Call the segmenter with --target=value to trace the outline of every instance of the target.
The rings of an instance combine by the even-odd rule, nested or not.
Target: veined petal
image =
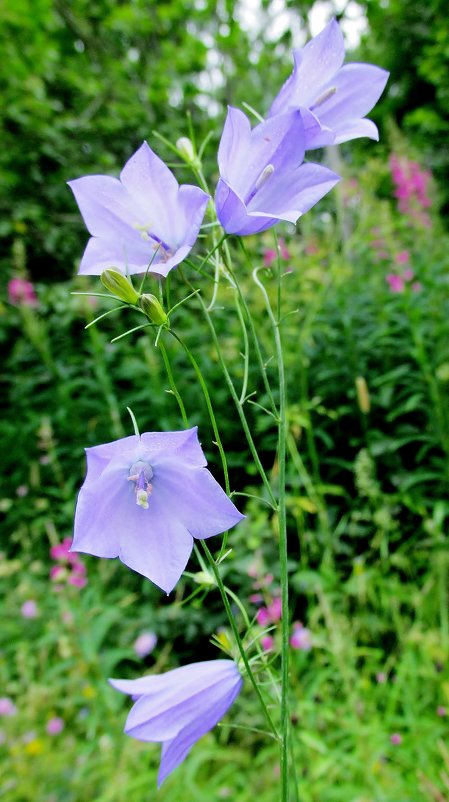
[[[208,705],[202,712],[202,717],[188,724],[171,740],[163,743],[160,767],[158,775],[158,788],[168,775],[184,760],[194,743],[218,723],[233,703],[240,692],[242,684],[242,679],[238,676],[226,687],[226,691],[222,686],[219,697],[210,699]]]
[[[343,35],[336,20],[332,19],[319,34],[311,39],[302,49],[294,51],[295,64],[298,70],[297,76],[298,80],[299,105],[307,106],[313,103],[318,89],[328,82],[342,66],[345,55],[345,48]]]
[[[245,205],[234,190],[222,179],[220,179],[217,186],[215,201],[216,205],[218,219],[225,230],[228,234],[247,235],[259,233],[279,221],[275,217],[271,221],[253,216],[249,216]]]
[[[119,268],[122,272],[132,274],[145,272],[154,252],[143,240],[126,237],[120,237],[116,231],[115,239],[107,238],[91,237],[88,242],[82,258],[78,273],[82,275],[100,275],[106,269],[112,267]]]
[[[220,677],[228,671],[230,661],[225,658],[212,661],[204,661],[186,665],[160,674],[149,675],[133,680],[109,679],[109,683],[116,689],[135,698],[144,695],[155,695],[167,688],[176,686],[177,688],[202,687],[209,682],[214,681],[215,677]]]
[[[222,696],[226,695],[241,680],[234,662],[222,660],[222,664],[229,664],[232,674],[227,666],[222,665],[218,671],[210,673],[210,667],[204,667],[201,682],[191,673],[187,678],[173,677],[154,695],[143,694],[136,701],[128,716],[125,726],[125,733],[140,740],[155,742],[162,742],[172,738],[188,725],[204,718],[211,706],[215,706]],[[213,665],[214,661],[208,661]]]
[[[343,64],[345,52],[343,36],[337,23],[334,18],[317,36],[312,39],[302,48],[293,51],[294,65],[293,72],[284,84],[274,101],[269,112],[269,117],[301,106],[311,106],[321,93],[321,89],[335,74]]]
[[[250,214],[255,215],[263,213],[269,216],[273,216],[295,223],[299,217],[307,211],[335,186],[340,177],[327,168],[313,163],[306,163],[297,168],[277,184],[273,183],[271,187],[263,187],[251,203],[249,209]]]
[[[185,466],[179,465],[172,459],[167,459],[156,463],[159,492],[159,496],[166,507],[171,508],[174,504],[177,516],[193,537],[203,539],[223,532],[231,528],[245,517],[237,509],[207,469],[203,468],[197,468],[186,470]]]
[[[94,175],[80,178],[67,182],[74,195],[86,225],[90,233],[96,237],[108,238],[117,233],[124,239],[134,234],[138,238],[136,226],[145,222],[128,191],[118,179],[108,176]]]
[[[93,484],[99,477],[114,457],[119,457],[125,451],[132,451],[137,448],[140,442],[140,437],[133,435],[108,443],[91,447],[85,449],[87,465],[87,470],[84,484]]]
[[[339,128],[342,122],[348,119],[352,120],[364,117],[373,107],[382,93],[388,79],[389,73],[379,67],[368,64],[351,63],[344,66],[330,82],[337,90],[325,100],[316,112],[322,124],[334,129]]]
[[[157,489],[155,480],[153,493],[150,497],[148,509],[143,509],[136,504],[134,498],[132,506],[121,507],[114,523],[121,532],[119,557],[124,564],[146,577],[167,593],[170,593],[179,580],[186,566],[193,547],[193,538],[177,516],[176,509],[167,509]]]
[[[170,243],[172,239],[172,232],[173,220],[177,212],[176,204],[178,189],[178,184],[172,172],[167,166],[152,150],[145,141],[141,146],[129,159],[120,173],[120,181],[133,199],[139,205],[144,221],[145,226],[163,240]]]
[[[251,132],[250,139],[242,148],[234,163],[228,165],[225,180],[244,201],[247,196],[256,186],[265,168],[270,165],[275,174],[300,164],[304,156],[304,126],[299,109],[270,118],[256,126]]]
[[[141,441],[148,453],[149,459],[157,462],[158,458],[165,457],[174,457],[191,466],[200,467],[206,466],[207,462],[205,458],[198,439],[198,428],[196,426],[186,430],[167,432],[151,432],[143,433],[141,437]]]
[[[242,111],[231,106],[228,106],[228,111],[221,138],[218,151],[218,163],[221,176],[226,180],[231,180],[231,175],[246,167],[246,156],[250,146],[251,126],[247,117]]]
[[[198,235],[210,197],[208,194],[198,187],[191,185],[182,185],[179,189],[177,198],[178,216],[177,220],[173,221],[177,228],[178,241],[189,246],[189,250],[196,242]]]
[[[339,128],[335,129],[335,144],[339,144],[356,138],[365,137],[378,141],[379,137],[377,126],[370,120],[366,118],[355,120],[348,120]]]

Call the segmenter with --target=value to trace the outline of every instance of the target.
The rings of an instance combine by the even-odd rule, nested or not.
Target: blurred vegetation
[[[189,131],[188,111],[199,142],[213,129],[204,170],[213,177],[224,103],[248,101],[262,112],[290,68],[288,53],[295,27],[271,38],[272,2],[261,4],[259,41],[239,24],[235,3],[84,2],[5,2],[1,11],[0,59],[11,66],[2,76],[0,183],[3,285],[0,321],[2,355],[0,435],[2,444],[0,590],[0,696],[13,700],[16,713],[0,717],[0,796],[9,802],[119,802],[128,797],[138,802],[154,799],[159,746],[141,744],[121,734],[129,702],[107,686],[107,676],[132,676],[218,655],[210,634],[226,639],[225,623],[217,591],[202,585],[196,556],[170,599],[118,562],[82,556],[88,575],[84,589],[51,581],[49,548],[71,535],[75,498],[85,470],[83,448],[131,433],[126,405],[133,408],[142,430],[177,429],[183,425],[153,337],[139,332],[112,345],[110,339],[137,324],[130,310],[83,329],[111,303],[70,293],[100,289],[95,279],[71,279],[87,236],[64,181],[87,172],[116,173],[144,137],[168,160],[170,152],[152,136],[155,128],[172,141]],[[399,211],[388,155],[392,149],[405,161],[444,167],[444,150],[426,130],[429,109],[444,130],[443,83],[436,68],[438,48],[444,49],[442,14],[423,14],[421,27],[410,25],[410,39],[421,32],[429,44],[405,58],[406,38],[382,21],[403,19],[409,4],[390,0],[388,7],[367,3],[372,30],[360,53],[392,71],[391,94],[373,114],[384,133],[381,144],[362,142],[338,168],[345,178],[331,197],[304,218],[298,229],[279,227],[286,246],[284,289],[286,318],[282,326],[289,388],[288,509],[292,621],[302,621],[312,633],[311,651],[292,650],[292,710],[298,737],[296,760],[301,802],[448,802],[449,629],[447,527],[449,515],[449,239],[438,211],[442,190],[435,177],[428,187],[430,206],[422,217]],[[161,802],[198,799],[272,802],[277,789],[278,757],[275,745],[246,726],[265,727],[248,688],[218,728],[195,745],[189,757],[157,794]],[[222,565],[226,584],[250,604],[258,582],[266,604],[279,590],[276,553],[277,521],[263,501],[237,494],[235,501],[248,518],[230,533],[231,554]],[[228,458],[233,492],[264,497],[244,442],[199,305],[194,297],[176,313],[176,328],[196,354],[209,387]],[[203,398],[182,350],[168,338],[166,344],[178,387],[217,480],[222,481],[221,465]],[[241,329],[232,288],[223,283],[213,317],[223,353],[238,386],[243,376]],[[237,273],[261,335],[268,373],[275,386],[273,351],[262,300],[240,247],[230,240]],[[277,473],[274,419],[250,403],[246,409],[263,463],[274,484]],[[411,77],[433,53],[435,60],[421,122]],[[173,302],[188,294],[183,275],[209,297],[211,283],[187,267],[172,273]],[[33,278],[37,306],[8,298],[7,280]],[[246,241],[252,264],[266,263],[274,239],[270,233]],[[157,633],[158,645],[146,658],[138,657],[132,644],[144,630]],[[268,405],[259,373],[251,367],[248,390],[262,407]],[[46,728],[55,715],[64,721],[62,733],[52,736]],[[276,284],[268,268],[262,278],[273,298]],[[305,13],[309,4],[287,3],[289,14]],[[21,606],[32,599],[37,617],[26,617]],[[185,166],[175,167],[179,180],[194,181]],[[274,628],[274,657],[280,643]]]

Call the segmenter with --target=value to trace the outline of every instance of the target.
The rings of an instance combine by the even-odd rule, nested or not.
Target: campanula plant
[[[342,142],[360,136],[377,137],[377,129],[365,116],[383,91],[388,74],[373,65],[344,65],[344,41],[335,20],[322,33],[294,54],[295,70],[271,106],[269,116],[253,128],[243,111],[230,106],[218,150],[219,179],[208,222],[202,227],[204,253],[191,255],[212,190],[202,170],[200,153],[186,137],[170,147],[189,165],[201,186],[179,185],[173,174],[145,142],[127,163],[118,179],[107,176],[86,177],[69,182],[92,237],[81,261],[80,273],[101,274],[103,285],[120,305],[98,317],[130,306],[146,321],[115,337],[151,335],[152,346],[158,346],[185,430],[139,434],[135,423],[135,435],[87,449],[88,472],[76,505],[74,548],[104,557],[117,557],[167,592],[176,585],[186,566],[196,539],[195,557],[201,570],[195,578],[205,593],[218,588],[233,637],[233,644],[215,641],[235,659],[199,663],[137,680],[111,680],[114,687],[133,696],[135,701],[124,730],[138,739],[163,743],[159,784],[183,761],[193,744],[219,721],[239,694],[245,676],[260,705],[268,733],[280,746],[280,802],[288,802],[297,760],[290,714],[289,649],[311,649],[309,629],[291,635],[286,491],[287,399],[281,323],[293,311],[283,306],[284,275],[276,239],[277,268],[272,273],[253,265],[242,237],[260,233],[282,221],[294,223],[336,185],[340,177],[324,166],[303,161],[307,150],[319,145]],[[234,589],[223,584],[222,566],[232,553],[232,527],[243,518],[231,500],[232,477],[214,410],[214,400],[203,369],[172,314],[180,303],[191,303],[206,320],[213,348],[262,487],[260,500],[268,505],[278,533],[280,590],[265,623],[280,622],[280,661],[269,656],[275,640],[256,618],[251,619]],[[205,402],[221,460],[224,489],[213,478],[182,399],[165,343],[169,337],[180,347]],[[259,413],[271,416],[277,427],[276,472],[269,476],[257,449],[247,411],[250,378],[249,367],[252,352],[268,400]],[[243,376],[239,387],[226,360],[212,313],[221,281],[234,292],[242,334]],[[245,255],[251,277],[265,309],[264,335],[269,330],[277,372],[277,387],[272,387],[258,331],[232,260],[235,244]],[[218,554],[212,555],[204,539],[224,533]],[[172,279],[185,294],[181,301],[171,307]],[[144,274],[138,287],[132,284],[131,274]],[[155,282],[152,293],[144,292],[146,282]],[[183,268],[169,275],[171,269],[183,262]]]

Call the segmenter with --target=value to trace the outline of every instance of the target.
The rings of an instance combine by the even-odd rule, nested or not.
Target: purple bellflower
[[[124,166],[119,180],[110,176],[96,175],[84,177],[68,182],[74,194],[85,223],[91,235],[80,264],[79,274],[100,275],[105,269],[115,267],[132,274],[145,272],[151,262],[150,271],[164,276],[187,256],[196,241],[209,198],[205,192],[196,186],[186,185],[179,186],[172,172],[148,145],[145,141]]]
[[[205,467],[207,463],[198,440],[197,431],[195,427],[185,431],[148,433],[126,437],[113,442],[86,449],[87,461],[87,475],[79,494],[76,508],[72,549],[106,558],[119,557],[124,564],[148,578],[167,593],[173,589],[185,568],[193,547],[193,538],[205,539],[229,529],[244,517],[237,509]]]
[[[294,109],[301,109],[306,131],[306,150],[330,144],[338,144],[355,138],[366,137],[378,140],[378,130],[373,122],[364,118],[377,102],[386,84],[389,73],[376,66],[363,63],[350,63],[343,66],[345,54],[344,39],[337,22],[333,18],[322,31],[302,48],[293,51],[294,65],[293,72],[281,89],[270,108],[269,117]]]
[[[303,164],[305,136],[301,111],[294,111],[274,116],[251,129],[250,123],[244,112],[229,106],[218,154],[220,175],[215,198],[217,215],[225,231],[230,234],[247,235],[263,231],[283,220],[295,223],[299,217],[321,199],[340,180],[337,175],[325,167],[311,163]]]
[[[109,680],[112,686],[123,693],[130,694],[135,702],[128,716],[125,727],[125,733],[141,741],[163,743],[158,780],[158,788],[169,774],[184,760],[194,743],[217,724],[237,697],[242,687],[242,679],[236,665],[232,660],[220,659],[196,663],[169,671],[162,675],[146,676],[136,680]]]

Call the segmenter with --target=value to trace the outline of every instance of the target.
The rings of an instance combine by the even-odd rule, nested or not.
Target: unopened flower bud
[[[200,167],[200,163],[196,154],[192,143],[190,139],[186,137],[180,137],[176,143],[176,147],[180,155],[187,163],[196,167]]]
[[[106,289],[126,303],[136,305],[139,300],[139,295],[135,290],[130,280],[125,275],[115,268],[110,268],[103,271],[101,275],[101,282]]]
[[[143,294],[139,300],[139,306],[151,322],[157,325],[166,325],[168,321],[168,317],[158,299],[153,294]]]
[[[355,380],[357,399],[360,411],[364,414],[368,414],[371,408],[370,397],[368,387],[366,381],[364,377],[358,376]]]

